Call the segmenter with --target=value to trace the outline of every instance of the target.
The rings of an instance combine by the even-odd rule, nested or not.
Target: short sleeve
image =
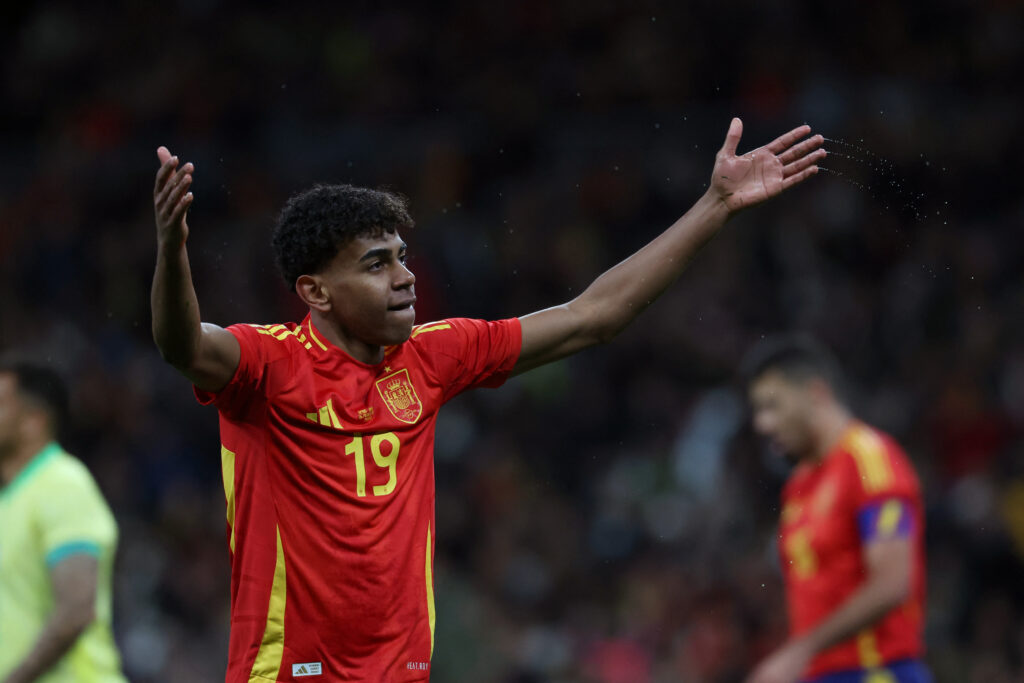
[[[82,464],[74,460],[61,464],[58,471],[52,474],[52,490],[60,490],[60,495],[49,496],[38,505],[38,519],[43,551],[47,565],[52,567],[68,556],[80,553],[90,554],[98,558],[111,550],[116,543],[117,531],[113,517],[94,480]]]
[[[432,325],[424,326],[414,331],[414,335],[421,332],[422,342],[435,358],[434,369],[445,386],[444,397],[446,401],[465,390],[477,387],[497,387],[505,382],[513,369],[520,353],[522,341],[521,325],[517,318],[495,321],[454,318]],[[427,333],[433,328],[437,334]]]
[[[240,349],[240,360],[234,375],[228,384],[218,392],[214,393],[193,387],[198,402],[204,405],[214,404],[222,413],[232,417],[238,417],[244,415],[254,403],[256,398],[261,395],[267,360],[267,356],[258,331],[259,326],[244,324],[238,324],[225,328],[238,339]]]
[[[857,514],[858,527],[861,539],[864,543],[897,538],[907,538],[911,536],[917,523],[913,506],[906,501],[899,498],[889,498],[884,500],[878,500],[867,504],[861,507]]]

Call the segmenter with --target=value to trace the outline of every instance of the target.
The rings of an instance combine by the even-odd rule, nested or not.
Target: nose
[[[415,276],[409,268],[404,264],[399,264],[399,268],[396,272],[396,279],[394,283],[394,288],[399,289],[412,287],[416,280]]]

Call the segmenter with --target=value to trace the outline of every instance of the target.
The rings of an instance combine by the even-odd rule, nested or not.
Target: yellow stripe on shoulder
[[[890,485],[894,478],[887,450],[883,441],[873,430],[864,426],[857,426],[852,428],[846,442],[850,452],[857,466],[866,493],[877,493]]]
[[[445,321],[437,321],[418,326],[413,329],[410,339],[413,339],[421,334],[448,329],[449,329],[453,326]]]
[[[297,340],[305,349],[310,350],[312,345],[307,339],[304,334],[299,331],[299,329],[291,330],[280,324],[274,325],[252,325],[258,333],[269,336],[279,341],[284,341],[291,337]]]

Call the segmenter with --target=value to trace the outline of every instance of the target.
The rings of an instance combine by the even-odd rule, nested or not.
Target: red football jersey
[[[884,534],[897,534],[911,539],[914,546],[911,593],[908,600],[854,637],[818,654],[805,674],[809,677],[838,671],[874,668],[885,663],[922,656],[922,635],[925,592],[924,520],[919,483],[908,458],[891,438],[857,421],[849,428],[839,444],[819,463],[802,463],[784,487],[780,532],[780,548],[792,634],[796,636],[811,630],[839,608],[863,583],[867,568],[863,556],[865,540]]]
[[[231,326],[241,348],[241,362],[231,382],[217,395],[195,390],[200,403],[214,403],[219,411],[232,574],[231,626],[227,683],[285,681],[308,676],[315,681],[423,681],[429,678],[434,626],[432,574],[434,535],[434,428],[439,406],[462,391],[477,386],[498,386],[507,378],[520,354],[521,332],[518,319],[491,322],[455,318],[415,327],[409,340],[386,350],[384,361],[373,366],[359,362],[325,340],[307,318],[300,324]]]

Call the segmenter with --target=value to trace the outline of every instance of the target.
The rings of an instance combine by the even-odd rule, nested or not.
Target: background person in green
[[[116,523],[94,480],[82,463],[65,452],[56,441],[68,413],[67,391],[53,370],[23,362],[4,362],[0,364],[0,681],[6,683],[44,682],[49,683],[119,683],[124,681],[111,629],[111,577],[117,534]]]

